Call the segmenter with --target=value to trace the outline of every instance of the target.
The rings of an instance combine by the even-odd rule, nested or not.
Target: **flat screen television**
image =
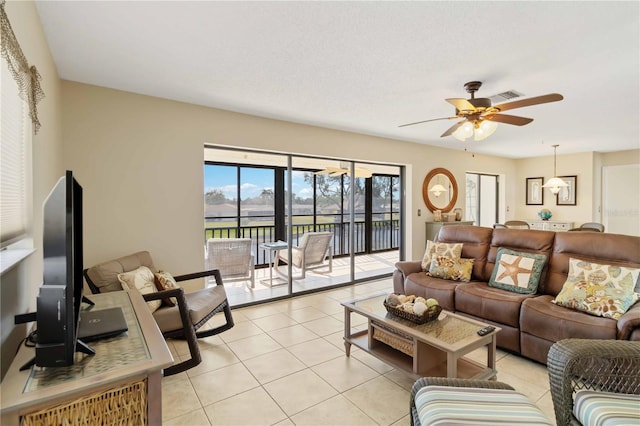
[[[34,362],[36,366],[49,367],[73,365],[75,352],[79,351],[90,354],[94,353],[92,349],[77,339],[77,333],[83,288],[83,245],[82,188],[73,176],[72,171],[66,171],[53,188],[44,202],[43,207],[44,224],[43,231],[43,283],[40,288],[37,300],[36,320],[37,324],[37,333]]]

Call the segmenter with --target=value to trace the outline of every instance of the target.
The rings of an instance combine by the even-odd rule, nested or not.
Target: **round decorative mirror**
[[[451,172],[443,168],[437,168],[430,171],[424,179],[422,191],[424,201],[428,209],[432,212],[439,210],[445,213],[451,211],[456,204],[458,193],[457,183]]]

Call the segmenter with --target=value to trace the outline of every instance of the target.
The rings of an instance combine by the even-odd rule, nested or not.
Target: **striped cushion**
[[[511,390],[462,387],[436,386],[424,386],[417,392],[415,398],[415,403],[421,425],[497,425],[501,424],[518,425],[552,425],[551,421],[544,415],[538,407],[522,394]]]
[[[627,425],[631,425],[636,426],[640,424],[640,395],[619,394],[586,390],[581,390],[576,393],[574,400],[574,416],[584,425],[620,426]]]

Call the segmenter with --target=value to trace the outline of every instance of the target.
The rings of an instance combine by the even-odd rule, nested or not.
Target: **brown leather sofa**
[[[402,261],[397,263],[393,276],[394,292],[402,294],[413,294],[437,299],[443,308],[502,328],[497,340],[499,347],[545,364],[547,360],[547,354],[552,344],[567,338],[615,339],[640,341],[640,302],[636,303],[618,320],[595,316],[556,305],[551,302],[561,290],[567,278],[570,257],[602,264],[612,264],[640,269],[640,237],[605,233],[552,232],[535,230],[490,228],[461,225],[442,227],[437,238],[438,242],[463,243],[462,258],[475,258],[470,282],[449,281],[429,276],[421,270],[421,261]],[[536,294],[520,294],[488,286],[495,263],[497,252],[500,247],[518,251],[544,254],[547,258]],[[637,282],[636,293],[640,290]]]

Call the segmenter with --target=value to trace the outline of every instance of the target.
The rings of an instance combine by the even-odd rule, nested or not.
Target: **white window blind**
[[[2,57],[0,71],[1,75],[0,84],[1,101],[0,106],[0,121],[1,125],[0,136],[0,238],[2,246],[9,244],[26,234],[28,214],[26,196],[27,192],[26,181],[28,144],[30,143],[32,125],[28,115],[29,111],[27,102],[20,97],[18,85],[9,71],[6,61]]]

